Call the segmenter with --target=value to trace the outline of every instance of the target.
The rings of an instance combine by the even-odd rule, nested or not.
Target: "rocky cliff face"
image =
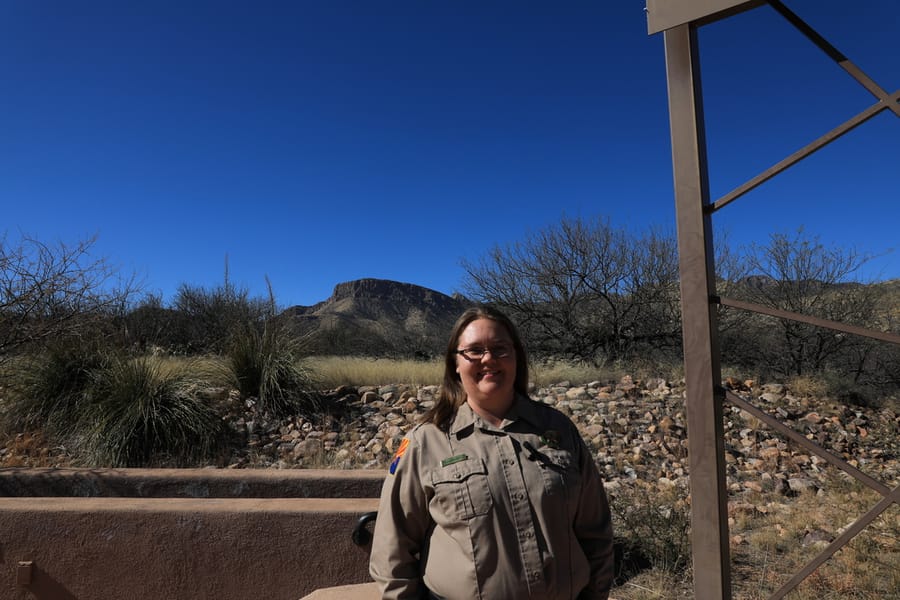
[[[295,306],[284,312],[308,339],[313,351],[321,354],[428,355],[441,353],[454,320],[472,303],[462,298],[452,297],[418,285],[378,279],[362,279],[338,284],[331,297],[310,307]]]

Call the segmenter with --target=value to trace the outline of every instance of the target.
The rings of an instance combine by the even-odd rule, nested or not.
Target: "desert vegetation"
[[[439,385],[443,369],[439,346],[377,348],[354,341],[354,353],[341,352],[341,331],[330,332],[334,352],[326,353],[277,304],[270,285],[268,297],[256,298],[229,280],[226,266],[223,283],[212,290],[183,283],[171,302],[143,293],[135,279],[119,275],[106,260],[92,256],[93,240],[53,246],[25,237],[18,240],[0,239],[0,466],[228,466],[236,446],[246,443],[247,422],[301,422],[308,428],[342,423],[341,389],[399,383],[419,388]],[[467,301],[498,304],[520,324],[530,352],[535,390],[627,379],[677,382],[681,379],[678,280],[674,239],[658,229],[637,236],[614,228],[607,220],[566,220],[521,242],[465,263]],[[783,382],[807,405],[821,400],[853,410],[875,411],[896,429],[900,383],[900,348],[887,343],[830,332],[789,321],[721,308],[719,333],[725,374],[736,381]],[[853,279],[867,258],[851,250],[829,247],[801,232],[773,236],[766,245],[737,250],[719,249],[719,289],[725,295],[774,308],[895,333],[900,332],[900,285],[896,282],[860,282]],[[729,509],[735,597],[748,600],[767,597],[855,516],[868,510],[879,498],[837,473],[818,491],[793,493],[765,488],[735,495]],[[621,551],[618,599],[690,597],[689,496],[686,489],[662,485],[659,474],[628,478],[610,490]],[[806,580],[791,598],[884,598],[900,587],[900,512],[895,505]],[[342,465],[341,461],[323,452],[303,466]],[[880,454],[885,459],[896,459],[896,442]],[[434,332],[419,339],[440,340],[446,333]]]
[[[863,514],[878,501],[877,494],[837,478],[827,494],[804,494],[792,499],[765,494],[732,502],[730,525],[733,596],[736,600],[766,600],[826,546],[828,542],[857,516]],[[638,484],[624,495],[612,497],[614,520],[625,545],[624,577],[620,578],[613,595],[620,600],[679,599],[692,597],[689,560],[689,519],[685,498],[669,491],[647,490],[647,485]],[[897,567],[900,561],[900,519],[895,510],[878,519],[785,597],[800,600],[876,599],[893,597],[900,583]]]
[[[502,307],[520,323],[529,345],[536,353],[597,364],[658,365],[680,360],[681,329],[677,261],[674,238],[653,228],[641,236],[613,227],[606,219],[565,219],[516,243],[494,249],[476,261],[463,261],[467,273],[466,292],[470,298]],[[801,229],[791,234],[774,233],[767,243],[732,249],[723,241],[716,250],[717,285],[720,295],[772,309],[889,332],[898,332],[898,282],[862,282],[855,280],[870,258],[854,249],[829,246]],[[719,307],[719,341],[724,364],[768,378],[814,375],[852,383],[860,400],[900,386],[900,348],[886,343],[842,334],[803,323]]]
[[[443,375],[443,359],[437,358],[426,361],[408,359],[350,357],[345,356],[312,356],[305,359],[304,364],[310,372],[316,373],[316,381],[327,388],[335,388],[342,385],[361,386],[379,382],[401,383],[419,385],[440,385]],[[553,383],[565,381],[575,384],[582,384],[599,379],[604,380],[616,380],[627,373],[623,367],[606,366],[600,367],[585,362],[558,360],[533,361],[530,370],[530,383],[536,387],[544,387]],[[673,365],[668,368],[662,366],[659,375],[680,373],[681,365]]]

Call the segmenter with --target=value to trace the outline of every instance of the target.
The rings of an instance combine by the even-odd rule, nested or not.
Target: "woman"
[[[381,586],[383,599],[443,598],[448,600],[561,599],[607,599],[613,578],[613,552],[610,513],[600,476],[573,423],[559,411],[527,398],[527,358],[516,329],[506,316],[494,309],[483,307],[467,310],[455,323],[445,356],[445,373],[439,400],[399,445],[383,487],[370,560],[370,573]]]

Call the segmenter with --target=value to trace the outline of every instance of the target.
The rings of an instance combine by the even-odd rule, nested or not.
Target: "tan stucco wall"
[[[376,583],[367,583],[365,584],[357,584],[319,589],[300,600],[380,600],[381,596]]]
[[[320,588],[368,582],[368,549],[353,545],[350,535],[360,516],[377,508],[377,498],[128,498],[0,497],[0,598],[12,600],[128,600],[132,599],[209,600],[296,600]],[[32,561],[30,585],[17,584],[21,561]]]

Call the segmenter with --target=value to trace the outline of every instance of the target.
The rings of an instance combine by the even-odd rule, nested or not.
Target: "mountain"
[[[318,354],[357,355],[431,356],[442,354],[453,325],[459,315],[474,303],[458,295],[450,296],[418,285],[378,279],[361,279],[336,285],[331,297],[312,306],[295,306],[284,311],[283,316],[289,317],[296,330],[306,337],[311,351]]]

